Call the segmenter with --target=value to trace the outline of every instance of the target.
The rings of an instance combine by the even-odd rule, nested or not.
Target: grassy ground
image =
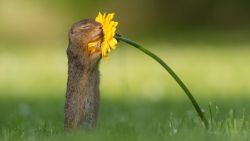
[[[205,111],[210,123],[210,130],[205,130],[195,112],[192,106],[182,91],[164,70],[156,63],[141,53],[132,48],[125,48],[125,44],[121,44],[118,49],[114,51],[108,59],[102,61],[101,68],[101,95],[102,95],[100,115],[97,127],[94,131],[82,131],[67,134],[63,132],[63,111],[66,82],[67,63],[64,45],[50,45],[58,47],[53,48],[49,48],[42,45],[34,47],[23,47],[21,46],[13,47],[1,45],[0,54],[0,140],[26,140],[30,141],[37,140],[152,140],[237,140],[248,140],[250,131],[249,102],[248,102],[250,86],[249,74],[250,66],[248,61],[250,58],[248,45],[230,45],[226,48],[218,48],[207,45],[199,44],[190,44],[187,49],[177,45],[157,43],[156,48],[150,48],[168,62],[186,83]],[[147,46],[156,45],[147,42]]]
[[[211,127],[208,131],[204,129],[189,103],[185,101],[170,101],[165,99],[157,102],[122,100],[112,100],[102,99],[100,119],[99,120],[97,128],[95,131],[89,131],[85,132],[81,131],[76,133],[66,134],[63,131],[63,99],[46,98],[37,100],[26,98],[21,98],[17,99],[13,98],[1,98],[1,121],[0,119],[1,136],[0,140],[74,140],[156,140],[237,140],[246,140],[250,137],[249,133],[250,127],[250,120],[249,116],[246,112],[248,107],[250,106],[247,101],[219,101],[219,106],[212,105],[211,108],[213,114]],[[232,104],[240,104],[236,107],[232,106]]]

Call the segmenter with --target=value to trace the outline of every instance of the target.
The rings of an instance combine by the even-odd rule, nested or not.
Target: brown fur
[[[100,45],[103,36],[100,24],[92,20],[87,19],[78,22],[73,25],[70,30],[69,35],[69,44],[67,49],[68,63],[68,75],[66,96],[65,109],[65,120],[64,124],[65,130],[76,129],[80,127],[89,128],[95,127],[98,115],[99,103],[99,63],[101,58]],[[95,53],[91,54],[87,51],[87,44],[92,41],[98,39],[100,42],[96,48],[99,49]]]

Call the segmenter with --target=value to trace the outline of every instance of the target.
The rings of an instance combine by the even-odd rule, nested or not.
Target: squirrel
[[[100,97],[99,92],[99,81],[100,83],[99,65],[101,58],[101,45],[103,38],[103,34],[102,25],[94,20],[88,19],[84,19],[72,25],[68,35],[69,37],[69,42],[67,50],[68,64],[68,74],[66,96],[64,111],[65,113],[64,126],[65,130],[70,130],[74,129],[83,128],[87,129],[95,127],[97,121],[99,108],[99,101]],[[93,41],[97,42],[94,53],[90,53],[88,50],[88,43],[93,42]]]

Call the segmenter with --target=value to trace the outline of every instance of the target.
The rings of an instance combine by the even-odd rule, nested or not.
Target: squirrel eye
[[[82,29],[86,29],[90,28],[90,25],[84,25],[80,27]]]

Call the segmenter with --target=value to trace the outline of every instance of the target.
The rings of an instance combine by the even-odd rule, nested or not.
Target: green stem
[[[206,128],[208,128],[208,122],[198,103],[197,103],[195,99],[191,93],[186,86],[176,74],[165,62],[156,55],[148,50],[146,49],[134,42],[121,36],[121,35],[116,34],[115,38],[119,41],[122,41],[127,43],[140,50],[151,57],[156,61],[162,65],[165,69],[175,80],[183,90],[186,94],[190,100],[193,105],[199,116],[203,122]]]

